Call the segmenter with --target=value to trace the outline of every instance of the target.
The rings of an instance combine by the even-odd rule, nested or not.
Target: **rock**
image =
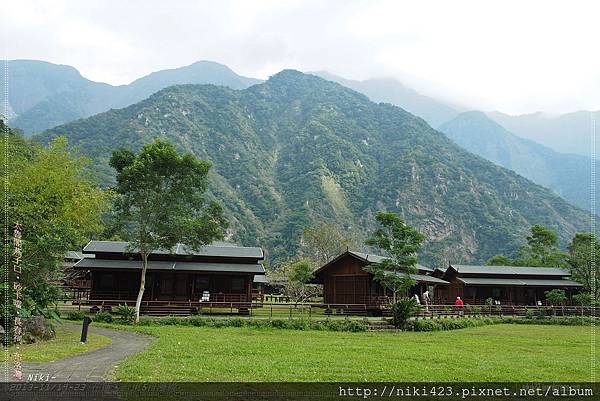
[[[55,338],[55,331],[52,325],[45,317],[41,316],[31,316],[33,317],[23,318],[23,329],[22,342],[26,344],[33,343],[37,341],[44,341],[49,340]]]

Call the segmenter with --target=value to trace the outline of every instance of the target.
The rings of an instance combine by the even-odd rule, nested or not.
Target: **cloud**
[[[284,68],[294,68],[306,71],[324,70],[353,79],[388,76],[397,78],[425,93],[476,107],[516,113],[537,111],[563,112],[584,108],[600,108],[600,54],[598,50],[600,3],[593,1],[566,2],[544,1],[419,1],[269,1],[189,1],[165,2],[161,0],[131,1],[52,1],[19,0],[11,2],[4,12],[3,25],[6,41],[5,56],[12,59],[21,58],[41,59],[74,66],[90,79],[117,84],[127,83],[152,71],[189,64],[202,59],[220,62],[245,75],[265,78]]]

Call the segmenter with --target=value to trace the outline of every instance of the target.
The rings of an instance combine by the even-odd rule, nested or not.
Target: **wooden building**
[[[373,280],[373,274],[362,269],[367,265],[380,262],[386,258],[381,256],[351,251],[346,251],[317,270],[314,275],[313,283],[323,285],[324,304],[341,304],[365,305],[369,307],[378,308],[389,303],[392,295],[389,291],[385,291],[380,284]],[[410,275],[418,283],[412,288],[412,293],[420,295],[430,287],[446,286],[448,283],[442,279],[431,275],[433,269],[418,264],[416,274]]]
[[[166,307],[174,308],[181,305],[180,312],[187,310],[191,313],[204,307],[227,306],[240,309],[246,309],[252,301],[252,289],[255,276],[262,276],[265,272],[261,262],[265,257],[260,247],[244,247],[221,243],[203,246],[199,251],[194,251],[181,244],[177,245],[173,250],[161,250],[153,252],[149,257],[146,278],[146,287],[143,297],[142,312],[156,310]],[[85,257],[76,263],[72,268],[88,273],[91,281],[89,299],[91,304],[113,305],[126,303],[130,305],[135,302],[139,290],[142,261],[139,252],[129,250],[129,244],[125,242],[107,241],[90,241],[83,249],[83,253],[93,255],[93,257]]]
[[[554,289],[564,289],[568,296],[582,287],[582,285],[570,279],[570,274],[567,270],[555,268],[535,267],[489,266],[450,265],[443,269],[438,268],[434,271],[433,275],[451,283],[447,286],[439,288],[436,294],[440,299],[441,303],[453,303],[457,296],[461,297],[465,303],[474,304],[483,304],[489,298],[502,304],[513,305],[536,305],[540,302],[545,301],[545,292]]]

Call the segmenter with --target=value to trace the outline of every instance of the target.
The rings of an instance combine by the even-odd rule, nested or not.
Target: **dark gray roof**
[[[434,277],[435,276],[416,274],[410,274],[410,277],[414,279],[415,281],[420,282],[435,284],[450,284],[447,281]],[[405,276],[408,274],[397,272],[392,272],[394,273],[401,276]],[[388,271],[387,273],[393,273]]]
[[[521,278],[517,279],[515,278],[509,279],[487,278],[480,278],[462,277],[457,279],[468,285],[512,286],[528,286],[551,287],[581,287],[581,284],[571,280],[556,278],[558,279],[533,279]]]
[[[551,276],[563,277],[570,276],[570,272],[567,270],[558,268],[536,267],[526,267],[504,266],[487,266],[465,265],[451,265],[459,274],[501,275],[528,275]]]
[[[353,251],[347,251],[351,254],[371,263],[380,263],[389,258],[382,256],[373,254],[369,254]],[[423,271],[432,272],[433,270],[434,269],[418,264],[417,263],[416,267],[419,271]]]
[[[210,245],[206,245],[196,251],[189,248],[182,244],[178,244],[172,251],[166,250],[157,250],[152,253],[156,255],[168,255],[172,254],[180,256],[186,256],[190,255],[197,256],[214,256],[238,258],[250,258],[263,259],[264,255],[261,247],[245,247],[220,242]],[[131,253],[128,250],[129,243],[120,241],[90,241],[83,249],[84,252],[95,253]]]
[[[83,257],[91,258],[89,257],[93,258],[95,256],[92,254],[85,254],[81,252],[75,251],[68,251],[66,255],[65,254],[65,259],[70,259],[79,260],[85,258]]]
[[[165,261],[148,261],[148,269],[153,270],[197,271],[230,272],[264,274],[265,271],[263,266],[259,264],[216,263],[179,262]],[[106,269],[142,269],[141,261],[135,260],[126,260],[94,259],[84,258],[75,264],[73,268],[80,269],[93,269],[97,268]]]

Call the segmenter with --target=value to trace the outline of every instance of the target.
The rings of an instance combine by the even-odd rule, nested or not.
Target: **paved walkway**
[[[113,343],[108,346],[89,352],[65,358],[50,363],[23,363],[23,381],[27,381],[29,374],[34,374],[44,375],[44,380],[49,374],[49,381],[60,382],[98,382],[112,380],[116,368],[121,361],[130,356],[140,352],[153,341],[153,337],[131,332],[94,327],[92,323],[89,329],[91,333],[103,335],[111,339]],[[81,325],[65,324],[67,328],[81,330]]]

